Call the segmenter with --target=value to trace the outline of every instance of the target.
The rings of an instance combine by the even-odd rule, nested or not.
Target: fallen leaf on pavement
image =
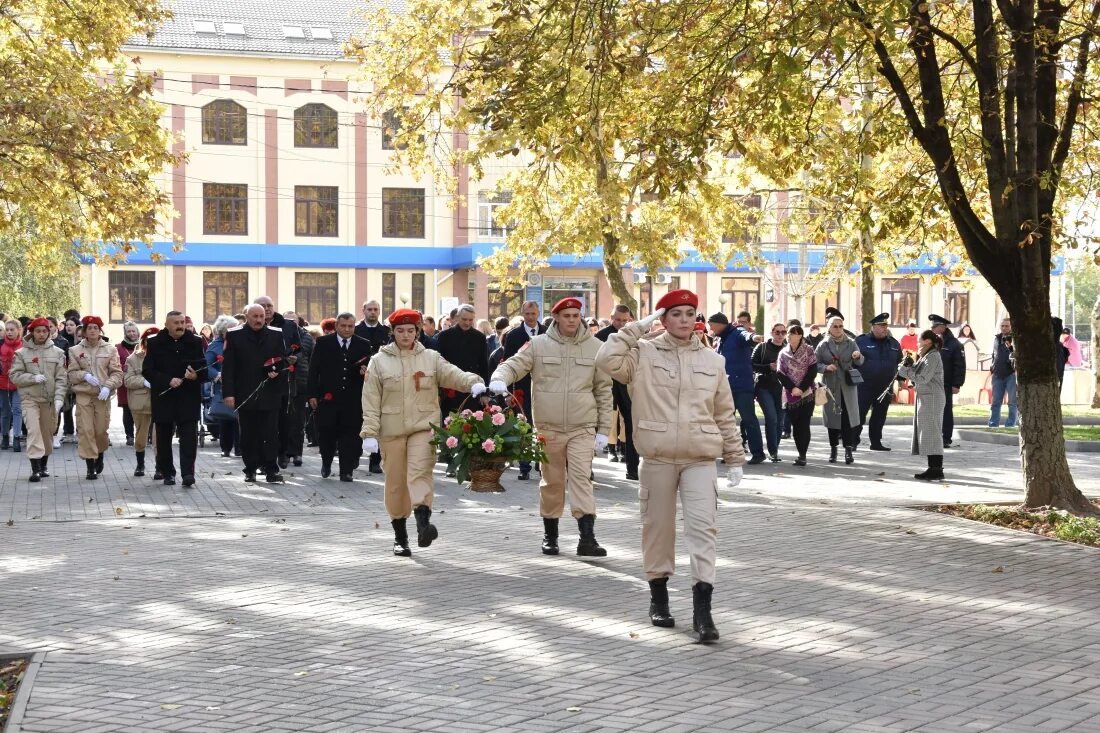
[[[163,710],[169,711],[178,709],[183,706],[179,704],[163,704],[159,707]]]
[[[567,713],[568,712],[581,712],[582,708],[574,706],[566,708]]]
[[[630,632],[629,635],[630,638],[639,638],[640,634],[636,632]]]
[[[1003,573],[1004,571],[1004,567],[1002,566],[997,566],[990,572],[995,573]]]

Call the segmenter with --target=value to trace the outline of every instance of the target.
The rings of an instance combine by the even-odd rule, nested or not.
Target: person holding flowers
[[[549,555],[558,555],[558,531],[567,493],[572,514],[578,523],[580,538],[577,548],[577,555],[601,557],[608,553],[597,542],[594,532],[596,508],[592,482],[593,451],[600,452],[607,446],[613,413],[612,380],[608,375],[596,369],[595,360],[601,344],[581,318],[582,303],[578,298],[569,297],[561,300],[552,308],[554,321],[545,333],[531,338],[527,345],[496,368],[490,380],[490,390],[497,394],[506,393],[506,387],[531,374],[532,419],[545,439],[546,463],[542,465],[539,502],[544,531],[542,553]]]
[[[362,450],[368,454],[380,451],[385,477],[384,501],[395,535],[393,551],[396,556],[411,557],[406,524],[410,512],[415,516],[417,527],[417,545],[427,548],[439,536],[436,527],[431,523],[435,453],[432,444],[432,422],[440,414],[439,389],[452,389],[478,397],[486,391],[481,375],[464,371],[451,364],[436,351],[425,348],[419,341],[421,316],[416,310],[398,309],[388,317],[394,340],[372,356],[362,391]]]
[[[345,312],[333,320],[334,331],[320,337],[313,348],[305,394],[313,412],[321,458],[321,476],[326,479],[331,475],[333,461],[337,456],[340,481],[353,482],[353,472],[359,465],[361,456],[362,400],[363,385],[373,350],[371,342],[355,333],[356,320],[354,314]]]
[[[86,479],[93,480],[104,470],[103,456],[109,446],[108,433],[111,408],[110,398],[113,391],[118,389],[123,383],[123,375],[117,350],[102,338],[103,321],[97,316],[88,315],[82,319],[83,337],[81,341],[69,349],[68,378],[76,399],[77,413],[78,455],[86,461],[87,471]]]
[[[14,353],[8,374],[10,380],[19,390],[28,435],[26,447],[32,470],[30,481],[37,482],[43,477],[48,477],[48,459],[52,451],[52,436],[56,428],[58,414],[65,401],[68,390],[64,352],[50,341],[50,323],[44,318],[35,318],[29,325],[30,337],[21,349]]]

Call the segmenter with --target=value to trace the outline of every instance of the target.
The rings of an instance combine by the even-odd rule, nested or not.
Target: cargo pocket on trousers
[[[639,486],[639,494],[640,514],[644,517],[646,514],[649,496],[649,488],[644,486]]]

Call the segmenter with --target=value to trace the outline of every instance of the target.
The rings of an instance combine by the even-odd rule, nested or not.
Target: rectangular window
[[[963,288],[961,284],[952,283],[949,287],[944,317],[948,319],[952,327],[958,327],[965,323],[969,323],[969,292]]]
[[[382,311],[381,317],[384,318],[396,310],[396,273],[390,272],[382,272],[382,299],[381,303]]]
[[[920,282],[919,278],[898,278],[896,279],[883,279],[880,306],[882,311],[890,314],[890,325],[896,327],[906,326],[909,320],[917,320]]]
[[[338,188],[334,186],[295,186],[295,234],[301,236],[319,236],[334,237],[338,235]]]
[[[295,273],[295,306],[297,313],[311,323],[318,323],[325,318],[334,317],[338,314],[338,275],[334,273]]]
[[[231,315],[243,312],[248,303],[248,274],[244,272],[231,272],[207,271],[203,274],[204,307],[203,312],[204,322],[212,324],[220,314]]]
[[[509,229],[508,224],[499,217],[497,210],[510,203],[512,196],[510,191],[498,192],[486,191],[479,191],[478,212],[478,227],[479,235],[483,237],[496,237],[501,238],[505,237]]]
[[[723,295],[728,296],[724,309],[732,323],[739,312],[746,311],[755,319],[760,302],[760,279],[752,277],[723,277],[721,281],[721,291]]]
[[[395,139],[402,129],[402,125],[401,121],[395,112],[391,110],[384,113],[382,123],[382,150],[406,149],[406,145],[395,146]]]
[[[597,286],[594,280],[584,279],[577,277],[568,277],[546,276],[543,281],[543,313],[549,314],[554,304],[565,297],[575,297],[581,300],[584,306],[581,313],[586,317],[592,316],[595,310]],[[515,303],[515,310],[507,313],[491,313],[493,317],[501,315],[510,317],[519,313],[519,307],[523,299],[523,290],[519,289],[517,293],[520,301]]]
[[[488,303],[486,317],[491,321],[499,317],[506,317],[510,318],[519,314],[520,306],[524,299],[524,290],[521,286],[502,290],[497,282],[488,284]],[[476,294],[476,284],[471,280],[468,286],[468,302],[473,304]]]
[[[761,218],[762,210],[762,196],[753,194],[741,196],[727,195],[731,199],[738,200],[743,208],[748,209],[746,220],[746,226],[739,232],[730,232],[722,235],[722,243],[759,243],[760,238],[757,226]]]
[[[681,276],[670,276],[669,292],[674,291],[682,289],[681,286]]]
[[[825,311],[831,307],[837,307],[839,300],[838,291],[834,292],[818,293],[812,296],[808,300],[810,306],[807,312],[810,319],[805,325],[810,325],[815,324],[824,326],[826,320]]]
[[[425,313],[426,297],[426,276],[422,273],[414,273],[411,277],[411,307],[421,313]]]
[[[382,188],[383,238],[425,238],[425,194],[423,188]]]
[[[109,321],[113,323],[123,323],[129,320],[144,324],[155,322],[154,302],[155,298],[155,273],[151,271],[108,271],[110,308]]]
[[[248,235],[248,186],[243,184],[203,183],[203,234],[236,235]]]

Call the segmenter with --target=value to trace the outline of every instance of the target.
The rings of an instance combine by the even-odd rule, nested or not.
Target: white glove
[[[94,374],[89,372],[85,374],[84,381],[88,384],[94,387],[100,386],[98,379]]]
[[[471,396],[477,397],[485,393],[486,389],[485,385],[482,383],[478,383],[473,385],[470,391]]]
[[[608,443],[608,437],[605,435],[597,433],[594,440],[594,448],[597,453],[601,452],[607,447]]]
[[[655,310],[651,315],[639,320],[639,324],[645,329],[648,330],[656,320],[657,320],[664,314],[666,309],[663,308]]]
[[[488,386],[489,391],[497,395],[503,395],[507,393],[507,385],[499,380],[491,381]]]
[[[362,446],[364,454],[371,454],[379,452],[379,445],[377,439],[372,437],[368,437],[363,440]]]
[[[34,376],[34,382],[37,384],[41,384],[45,383],[46,379],[45,374],[38,374]]]
[[[146,388],[151,388],[151,383],[147,380],[143,379],[143,386]]]
[[[58,413],[61,413],[64,405],[64,401],[55,401],[54,403],[55,407],[55,411]]]
[[[104,386],[99,390],[98,399],[101,401],[105,401],[109,399],[111,390],[108,387]]]
[[[727,472],[727,480],[729,488],[736,488],[740,483],[744,474],[742,467],[730,467]]]

